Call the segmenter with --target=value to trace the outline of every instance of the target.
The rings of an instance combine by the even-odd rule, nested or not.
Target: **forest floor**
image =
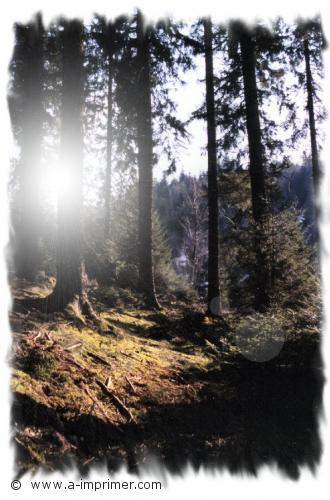
[[[197,468],[202,465],[211,467],[226,466],[233,472],[244,470],[255,473],[261,464],[275,464],[283,471],[296,479],[302,464],[314,469],[321,452],[317,421],[321,403],[322,384],[321,366],[318,356],[319,339],[317,335],[306,334],[293,341],[287,341],[279,355],[265,363],[251,362],[244,358],[229,337],[238,319],[228,315],[225,320],[205,317],[198,308],[188,310],[182,306],[167,307],[158,312],[135,309],[117,308],[110,309],[99,303],[93,303],[101,322],[96,326],[76,315],[45,314],[35,311],[11,313],[12,344],[13,438],[17,451],[16,466],[19,474],[35,469],[61,470],[75,462],[83,475],[98,462],[106,461],[109,471],[114,471],[125,462],[130,471],[135,472],[152,457],[157,457],[171,472],[181,472],[188,462]],[[47,291],[39,286],[16,286],[13,293],[18,297],[45,295]]]

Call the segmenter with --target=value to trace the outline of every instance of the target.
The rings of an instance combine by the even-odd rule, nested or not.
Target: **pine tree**
[[[206,76],[206,105],[207,127],[207,135],[208,139],[207,143],[208,159],[208,313],[219,315],[221,310],[220,290],[219,279],[219,235],[218,237],[219,225],[218,190],[217,161],[216,140],[216,127],[215,114],[214,91],[213,52],[213,44],[212,23],[210,18],[203,20],[204,32],[205,66]]]
[[[34,21],[25,25],[15,24],[16,45],[11,66],[12,77],[11,90],[8,98],[13,130],[20,152],[17,169],[14,173],[19,188],[15,199],[18,210],[17,219],[14,223],[14,254],[15,270],[18,277],[32,280],[35,276],[36,268],[39,262],[40,216],[40,192],[39,188],[40,176],[41,146],[43,133],[42,129],[44,116],[42,87],[44,78],[43,64],[44,60],[44,29],[39,14]]]
[[[139,234],[138,248],[139,256],[139,282],[140,290],[145,297],[147,307],[159,308],[155,291],[153,267],[152,252],[152,196],[153,184],[152,180],[153,158],[153,142],[152,121],[151,98],[150,63],[149,32],[148,28],[145,28],[141,12],[137,13],[137,55],[139,70],[139,75],[136,82],[137,86],[137,133],[138,155],[139,185],[139,218],[138,222]]]
[[[266,193],[265,168],[265,160],[261,133],[256,76],[255,34],[249,31],[246,27],[241,24],[232,24],[231,29],[238,38],[240,50],[242,75],[243,79],[244,97],[246,124],[249,150],[249,169],[251,185],[252,209],[253,216],[256,226],[254,241],[256,260],[256,265],[259,271],[257,277],[255,295],[255,309],[263,311],[269,304],[269,271],[267,266],[266,257],[263,250],[264,230],[264,222],[267,214]]]
[[[127,124],[127,130],[119,148],[125,150],[126,164],[137,164],[139,175],[139,227],[140,289],[144,295],[148,307],[158,307],[154,286],[152,250],[152,170],[160,155],[167,156],[169,165],[168,170],[173,171],[175,167],[176,154],[178,147],[187,134],[183,123],[175,117],[175,105],[170,96],[170,84],[175,81],[180,83],[179,68],[187,69],[191,64],[191,58],[186,46],[185,37],[181,33],[179,25],[168,20],[160,22],[153,26],[145,26],[143,15],[139,12],[130,20],[133,30],[127,30],[128,36],[119,65],[116,97],[121,113],[120,121]],[[135,145],[137,150],[137,156],[134,151]]]
[[[326,45],[321,25],[320,20],[318,18],[305,22],[300,22],[296,25],[286,25],[283,21],[279,27],[279,35],[282,35],[287,41],[285,48],[285,53],[297,79],[297,83],[292,90],[303,84],[306,95],[306,108],[308,116],[308,120],[303,124],[303,128],[308,130],[310,137],[313,178],[314,190],[317,195],[321,173],[320,171],[319,156],[318,133],[316,123],[322,121],[325,116],[324,108],[321,102],[319,82],[323,76],[322,51]],[[296,102],[291,102],[289,97],[286,104],[293,106]],[[292,115],[295,118],[294,112]]]
[[[68,22],[64,21],[59,24],[59,30],[62,46],[62,85],[60,147],[60,168],[67,178],[67,189],[61,189],[58,194],[57,207],[57,240],[56,263],[56,284],[52,294],[45,299],[45,306],[48,311],[63,311],[70,303],[77,302],[82,311],[87,314],[93,315],[84,287],[82,253],[82,171],[83,149],[82,120],[83,93],[84,83],[82,44],[83,27],[80,22],[75,20]]]
[[[313,187],[315,198],[316,239],[318,242],[319,238],[317,223],[319,209],[317,199],[321,175],[321,168],[319,158],[319,132],[317,129],[317,124],[321,124],[325,117],[325,111],[319,93],[320,91],[319,82],[323,75],[323,67],[321,53],[326,44],[322,30],[320,19],[316,19],[306,22],[299,22],[296,27],[287,29],[287,37],[291,43],[287,44],[286,51],[287,55],[297,77],[299,86],[303,84],[306,95],[306,107],[308,118],[304,123],[303,128],[308,131],[310,137]],[[288,106],[294,107],[296,102],[290,102],[290,97]]]
[[[106,163],[104,185],[104,241],[111,239],[111,205],[112,181],[114,170],[114,149],[118,134],[115,133],[116,127],[119,123],[118,116],[118,105],[116,97],[116,89],[120,59],[122,58],[122,53],[129,41],[127,30],[129,29],[129,20],[125,17],[118,18],[113,21],[107,21],[103,18],[96,17],[91,28],[91,37],[95,39],[99,48],[101,49],[102,55],[98,54],[98,64],[92,64],[93,75],[98,74],[102,75],[101,84],[95,86],[102,91],[104,88],[104,78],[107,82],[106,99],[106,106],[107,110],[106,119]],[[99,107],[105,106],[103,100]]]

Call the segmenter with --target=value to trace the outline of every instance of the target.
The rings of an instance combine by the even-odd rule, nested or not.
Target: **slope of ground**
[[[277,359],[264,363],[253,363],[242,357],[233,343],[229,342],[230,321],[206,318],[198,311],[188,311],[178,308],[155,312],[139,310],[103,309],[98,325],[88,324],[76,315],[45,315],[36,311],[12,314],[13,350],[12,359],[13,425],[19,473],[40,467],[56,470],[74,461],[83,472],[98,461],[106,460],[109,470],[116,470],[123,462],[133,471],[154,454],[173,471],[180,471],[188,461],[197,467],[201,465],[225,465],[234,471],[244,469],[255,472],[261,463],[275,463],[293,477],[298,477],[300,464],[314,467],[320,456],[317,415],[320,405],[322,386],[319,365],[315,368],[318,341],[305,343],[302,357],[288,342]]]

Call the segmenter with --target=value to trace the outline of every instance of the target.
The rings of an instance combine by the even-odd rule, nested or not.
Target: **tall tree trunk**
[[[60,144],[60,167],[66,180],[66,186],[63,186],[58,194],[57,213],[58,220],[57,241],[57,271],[56,284],[53,292],[47,299],[47,309],[53,311],[63,311],[69,303],[78,302],[83,312],[90,313],[90,309],[83,286],[82,243],[82,173],[83,151],[82,118],[83,94],[84,81],[83,75],[82,34],[82,24],[77,21],[65,22],[61,33],[62,41],[62,94]]]
[[[219,275],[219,225],[218,202],[218,187],[217,164],[216,137],[215,105],[214,102],[214,71],[213,71],[212,24],[210,18],[204,20],[205,67],[206,73],[206,97],[207,119],[207,135],[208,141],[207,145],[208,157],[208,313],[219,315],[221,310]]]
[[[137,97],[136,101],[137,123],[138,165],[139,176],[138,193],[138,202],[139,210],[138,221],[139,285],[140,289],[144,296],[147,307],[155,308],[159,308],[159,304],[155,293],[152,248],[152,201],[153,179],[152,173],[153,165],[152,123],[151,100],[150,62],[149,47],[149,38],[147,30],[145,28],[141,12],[137,13],[137,59],[138,63],[137,74]]]
[[[241,58],[244,88],[247,134],[248,136],[250,168],[249,168],[252,198],[252,207],[253,217],[256,224],[255,238],[254,242],[257,268],[255,273],[256,277],[255,304],[256,309],[262,311],[269,305],[269,272],[265,253],[263,249],[264,233],[264,224],[267,211],[265,181],[264,159],[262,143],[257,91],[256,76],[255,44],[250,34],[243,28],[241,28],[240,39]]]
[[[40,256],[39,249],[40,203],[39,194],[40,164],[42,133],[42,89],[43,67],[43,39],[44,31],[39,15],[35,23],[17,27],[17,34],[19,38],[24,38],[17,42],[24,44],[23,77],[22,101],[24,105],[21,129],[21,136],[19,140],[20,147],[19,184],[18,202],[19,218],[16,230],[14,250],[16,275],[21,278],[33,279]]]
[[[320,174],[320,170],[317,145],[317,139],[314,110],[313,91],[313,82],[310,61],[310,51],[309,46],[308,35],[306,32],[303,43],[306,73],[307,104],[311,145],[312,172],[313,178],[314,195],[315,225],[315,234],[316,242],[319,242],[319,230],[318,226],[319,214],[319,208],[317,199],[319,191]]]
[[[107,101],[108,105],[107,126],[107,143],[106,162],[105,185],[105,196],[104,233],[105,240],[109,239],[111,232],[110,223],[111,225],[111,199],[112,177],[112,159],[113,137],[113,58],[114,54],[113,47],[113,27],[109,22],[107,33],[107,40],[108,48],[107,46],[108,58],[108,88]]]
[[[309,118],[309,123],[311,146],[312,167],[313,175],[313,180],[315,195],[317,195],[318,191],[320,175],[319,161],[318,157],[317,142],[317,138],[316,131],[314,110],[313,93],[313,82],[310,64],[310,52],[309,48],[308,35],[306,34],[303,41],[304,49],[304,54],[306,70],[306,77],[307,99],[307,106]]]

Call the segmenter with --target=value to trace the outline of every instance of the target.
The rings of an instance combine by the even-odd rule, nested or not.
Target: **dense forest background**
[[[129,409],[120,384],[123,368],[135,399],[138,391],[129,377],[136,375],[136,366],[125,367],[121,356],[144,351],[141,345],[135,346],[129,318],[134,317],[135,335],[159,342],[153,369],[160,376],[162,363],[172,359],[167,349],[187,348],[191,356],[197,357],[181,376],[181,385],[198,385],[196,402],[203,391],[209,405],[212,398],[202,384],[218,384],[221,366],[221,380],[234,387],[238,400],[242,402],[242,384],[247,376],[259,399],[267,398],[261,379],[275,385],[291,376],[286,395],[279,390],[278,406],[297,413],[301,380],[305,380],[306,397],[297,428],[308,427],[307,444],[293,445],[288,459],[275,458],[293,476],[298,476],[298,460],[313,467],[320,454],[315,412],[319,408],[321,387],[318,353],[321,311],[319,264],[318,193],[322,169],[319,158],[325,114],[321,94],[323,70],[321,53],[326,44],[319,19],[290,24],[279,18],[271,27],[259,23],[251,29],[239,21],[217,26],[208,17],[189,24],[168,19],[147,25],[141,11],[109,21],[98,15],[85,25],[78,20],[58,19],[45,28],[40,14],[28,24],[15,24],[15,47],[9,70],[8,102],[15,141],[10,179],[11,238],[7,264],[14,297],[12,329],[17,336],[14,388],[17,398],[14,414],[19,430],[18,442],[23,454],[20,462],[48,463],[50,455],[46,434],[28,435],[27,425],[40,426],[38,405],[44,405],[52,428],[65,437],[65,452],[81,445],[69,441],[74,429],[87,432],[80,418],[82,413],[99,420],[97,430],[112,421],[97,397],[107,395],[130,424],[139,425],[142,398],[135,410]],[[70,364],[85,371],[83,378],[71,373],[68,385],[79,386],[95,404],[90,410],[59,404],[61,383],[56,386],[54,363]],[[193,167],[181,161],[193,141],[191,123],[205,123],[205,154],[207,169]],[[194,71],[199,74],[203,67],[201,102],[192,103],[190,116],[181,117],[175,93],[190,82]],[[97,375],[73,355],[83,356],[109,367],[110,350],[118,363],[117,390],[98,371],[94,395],[86,382]],[[189,422],[201,457],[207,456],[205,435],[195,438],[196,420]],[[79,452],[94,455],[101,446],[97,437],[88,436],[91,446]],[[203,407],[206,419],[222,429],[229,424],[226,418],[218,420]],[[55,425],[49,409],[65,418],[66,432]],[[151,383],[153,403],[158,409],[165,403]],[[279,449],[259,453],[258,458],[273,459]],[[155,447],[160,428],[153,422],[154,435],[148,437]],[[285,422],[284,441],[294,431]],[[189,403],[185,411],[179,410],[181,423],[189,412]],[[44,447],[35,452],[36,435]],[[173,442],[164,455],[173,458]],[[245,430],[239,430],[253,449]],[[261,375],[253,363],[265,367]],[[173,367],[165,369],[168,381]],[[254,411],[247,402],[249,419]],[[172,401],[179,397],[171,385],[173,392]],[[228,412],[237,412],[229,403]],[[300,380],[302,364],[306,371]],[[299,460],[300,447],[305,449]]]

